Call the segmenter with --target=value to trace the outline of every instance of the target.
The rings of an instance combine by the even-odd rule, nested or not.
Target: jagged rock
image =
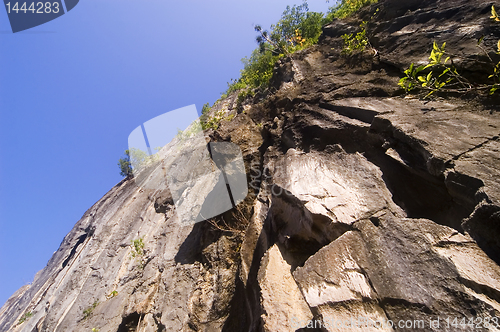
[[[356,223],[356,231],[350,231],[320,250],[295,271],[294,275],[309,305],[317,310],[324,324],[335,324],[348,318],[344,309],[349,308],[351,317],[360,322],[365,318],[374,321],[391,321],[397,328],[400,321],[419,320],[422,328],[427,331],[466,331],[470,328],[445,327],[442,323],[440,328],[432,328],[429,322],[440,317],[456,317],[464,315],[467,319],[499,315],[500,268],[482,252],[470,237],[462,235],[453,229],[420,219],[400,219],[387,212]],[[360,325],[358,331],[369,330],[372,323]],[[330,331],[337,330],[326,327]]]
[[[258,279],[261,290],[261,301],[263,312],[262,316],[264,331],[289,331],[293,329],[303,328],[307,325],[295,326],[294,320],[303,322],[311,320],[313,316],[298,287],[291,274],[291,267],[284,259],[277,245],[273,245],[266,253],[262,260],[259,272]]]
[[[197,224],[181,223],[172,197],[180,193],[163,188],[162,167],[176,166],[180,177],[190,178],[185,168],[177,167],[195,159],[194,149],[205,150],[204,136],[196,146],[187,142],[183,150],[168,145],[159,156],[175,155],[179,164],[166,165],[163,159],[149,166],[134,179],[124,179],[84,214],[31,285],[19,289],[0,309],[0,331],[52,332],[87,331],[97,327],[100,331],[353,331],[391,331],[397,328],[366,326],[366,320],[423,323],[422,331],[470,331],[470,326],[460,324],[461,319],[483,320],[482,331],[497,331],[499,326],[485,326],[485,319],[500,318],[500,218],[500,114],[495,97],[457,96],[429,101],[403,97],[397,82],[411,62],[426,62],[432,41],[446,42],[467,77],[482,79],[492,68],[478,61],[477,38],[485,34],[484,45],[491,48],[500,38],[500,27],[489,20],[490,1],[472,0],[381,1],[361,10],[358,16],[326,25],[319,44],[281,59],[275,67],[270,89],[240,101],[236,92],[213,107],[212,111],[235,117],[204,133],[214,142],[231,142],[241,147],[250,193],[236,208]],[[342,55],[342,34],[359,31],[360,21],[372,17],[366,30],[375,49],[348,57]],[[185,190],[195,194],[186,211],[195,217],[204,202],[200,197],[212,193],[214,183]],[[324,325],[353,319],[365,318],[363,327]],[[134,253],[132,241],[142,239],[144,246],[143,254]],[[201,175],[211,164],[209,159],[197,169]]]
[[[313,320],[314,325],[320,325],[330,331],[342,331],[346,330],[371,331],[378,330],[369,324],[356,326],[344,326],[340,328],[340,323],[354,319],[360,321],[364,318],[375,321],[388,321],[386,314],[377,302],[377,295],[370,284],[369,278],[363,268],[369,264],[365,245],[360,235],[356,232],[350,230],[308,259],[303,268],[299,267],[294,273],[295,278],[301,289],[308,304],[319,313],[319,321]],[[393,330],[385,328],[382,330],[391,331]]]

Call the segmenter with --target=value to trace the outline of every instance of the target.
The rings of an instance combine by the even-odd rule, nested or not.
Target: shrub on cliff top
[[[272,75],[274,65],[279,58],[311,45],[317,42],[322,30],[321,29],[322,25],[326,23],[324,13],[310,12],[306,0],[300,5],[288,6],[277,23],[271,26],[270,31],[265,30],[259,25],[255,25],[255,31],[259,33],[256,39],[259,47],[253,51],[250,57],[246,57],[242,59],[244,66],[240,73],[240,78],[236,80],[232,80],[228,85],[228,89],[225,94],[242,89],[252,89],[267,86]]]
[[[378,2],[378,0],[342,0],[335,6],[331,7],[327,17],[330,21],[334,18],[344,19],[351,16],[362,8],[369,5],[374,4]]]
[[[130,151],[126,150],[123,157],[119,159],[118,165],[120,169],[120,175],[124,177],[131,177],[133,173],[130,158]]]
[[[326,24],[335,18],[345,18],[350,16],[365,6],[378,2],[378,0],[338,0],[336,5],[331,7],[327,14],[315,12],[309,12],[307,1],[305,0],[301,5],[287,6],[280,19],[277,23],[271,26],[269,31],[265,30],[260,26],[256,24],[255,29],[258,34],[256,38],[259,47],[253,51],[250,57],[246,57],[242,59],[244,67],[240,72],[240,78],[236,80],[231,80],[225,93],[222,94],[221,98],[225,98],[229,93],[240,90],[251,90],[257,88],[267,88],[272,75],[274,66],[277,60],[282,57],[317,43],[322,31],[322,26]]]

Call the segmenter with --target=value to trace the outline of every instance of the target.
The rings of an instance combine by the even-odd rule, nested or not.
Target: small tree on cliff
[[[120,168],[120,174],[124,177],[131,177],[133,173],[132,172],[132,168],[130,158],[130,151],[125,149],[125,153],[124,157],[120,158],[118,164]]]

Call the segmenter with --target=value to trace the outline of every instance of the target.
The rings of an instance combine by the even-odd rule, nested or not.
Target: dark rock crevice
[[[139,313],[135,312],[123,317],[121,324],[118,327],[117,332],[136,332],[139,324],[141,320],[143,317]]]

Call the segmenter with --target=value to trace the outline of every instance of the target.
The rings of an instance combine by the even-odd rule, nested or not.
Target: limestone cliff
[[[234,94],[218,103],[211,111],[235,115],[231,121],[222,121],[218,129],[207,132],[212,141],[233,142],[241,147],[250,186],[247,198],[236,208],[208,221],[185,226],[176,222],[172,199],[167,191],[141,188],[131,179],[124,179],[84,214],[31,285],[19,289],[0,310],[0,331],[142,331],[470,331],[500,331],[500,113],[497,99],[478,96],[454,96],[427,101],[405,97],[396,83],[410,62],[426,62],[432,41],[445,42],[460,56],[465,75],[485,75],[491,69],[477,64],[475,42],[483,35],[486,46],[494,46],[500,37],[500,27],[489,20],[490,1],[387,0],[362,10],[358,17],[325,25],[319,44],[278,61],[269,90],[240,102]],[[341,34],[358,30],[360,20],[371,16],[379,8],[367,29],[375,52],[370,50],[352,57],[343,56]],[[143,253],[132,259],[131,241],[143,238]],[[348,327],[335,323],[364,318]]]

